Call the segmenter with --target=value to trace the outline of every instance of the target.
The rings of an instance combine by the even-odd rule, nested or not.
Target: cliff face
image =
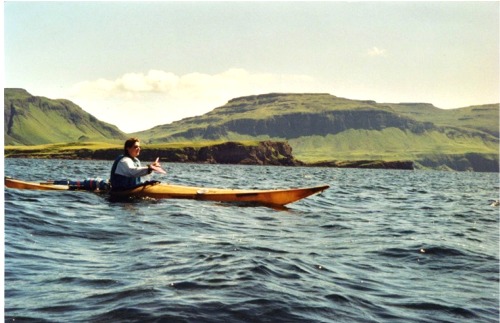
[[[229,132],[252,136],[269,135],[267,136],[289,139],[298,138],[302,136],[307,136],[335,134],[351,129],[381,130],[385,128],[393,127],[405,130],[409,130],[414,133],[422,133],[427,130],[437,129],[432,123],[426,122],[421,122],[391,113],[379,110],[354,110],[352,111],[335,111],[320,113],[299,113],[280,115],[264,119],[238,119],[227,122],[217,127],[211,126],[204,128],[194,128],[187,131],[178,133],[172,136],[174,138],[194,138],[199,137],[209,140],[215,140],[227,136]]]
[[[292,166],[303,165],[303,163],[295,159],[292,154],[292,148],[287,142],[278,142],[264,141],[253,145],[245,145],[241,143],[233,142],[228,142],[215,145],[203,146],[198,148],[190,147],[176,148],[146,149],[141,152],[140,159],[146,161],[151,161],[159,157],[162,162],[184,162],[216,164],[271,165]],[[67,149],[56,152],[58,153],[49,154],[44,150],[37,151],[35,150],[23,151],[6,150],[6,157],[23,158],[49,158],[72,159],[90,159],[113,160],[118,156],[123,153],[123,149],[115,148],[113,149],[99,149],[95,150],[87,149],[79,149],[75,150]]]
[[[292,149],[288,143],[267,141],[260,142],[256,145],[249,146],[234,142],[228,142],[216,145],[206,146],[199,148],[188,147],[184,148],[173,148],[157,150],[155,149],[147,149],[141,153],[141,159],[146,160],[153,160],[158,157],[165,162],[187,162],[217,164],[234,164],[257,165],[280,165],[289,166],[298,165],[302,164],[292,156]],[[100,158],[106,156],[99,156],[99,151],[95,151],[94,158],[108,159],[110,158]]]
[[[301,163],[295,159],[292,154],[292,148],[288,143],[267,141],[258,143],[258,146],[245,146],[239,143],[231,142],[213,146],[205,147],[199,150],[198,155],[199,159],[208,163],[227,164],[241,164],[264,165],[283,165],[287,166],[298,165]]]

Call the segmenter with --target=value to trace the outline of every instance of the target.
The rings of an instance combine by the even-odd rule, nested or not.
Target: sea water
[[[482,173],[248,166],[179,164],[164,164],[168,175],[153,175],[151,179],[175,184],[227,188],[271,189],[329,184],[331,188],[321,194],[310,197],[278,210],[266,207],[245,207],[224,203],[184,200],[141,200],[129,203],[109,201],[105,196],[82,191],[53,191],[5,190],[5,321],[10,322],[413,322],[499,322],[499,208],[489,205],[499,197],[499,179],[497,173]],[[63,179],[108,178],[112,161],[88,161],[5,159],[5,175],[29,181]]]

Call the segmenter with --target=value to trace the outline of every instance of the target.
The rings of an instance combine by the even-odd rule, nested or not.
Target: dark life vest
[[[111,170],[110,178],[111,190],[113,191],[117,191],[130,189],[136,187],[140,185],[141,181],[140,177],[132,177],[124,176],[119,174],[115,174],[115,172],[119,162],[124,158],[129,156],[119,155],[115,160]],[[140,167],[140,161],[137,159],[132,159],[134,162],[134,166]]]

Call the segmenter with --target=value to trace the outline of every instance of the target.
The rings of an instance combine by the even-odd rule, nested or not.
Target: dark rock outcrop
[[[157,149],[150,149],[140,154],[142,159],[152,160],[157,157],[166,162],[187,162],[217,164],[234,164],[257,165],[275,165],[292,166],[303,164],[292,156],[292,147],[287,142],[278,142],[264,141],[254,145],[247,145],[236,142],[229,142],[197,148],[188,147],[184,148],[176,148],[156,150]]]
[[[356,168],[379,169],[391,169],[410,170],[414,170],[414,163],[411,161],[394,161],[372,160],[358,160],[356,161],[327,161],[308,164],[308,166],[323,167],[348,168]]]
[[[184,162],[218,164],[270,165],[292,166],[303,165],[303,163],[295,159],[292,154],[292,148],[287,142],[280,142],[264,141],[251,145],[235,142],[229,142],[213,145],[197,147],[168,148],[156,149],[146,149],[141,152],[140,159],[144,161],[151,161],[159,157],[162,162]],[[95,150],[82,148],[84,149],[62,149],[52,153],[48,153],[44,150],[19,150],[11,149],[5,152],[7,157],[16,158],[48,158],[71,159],[89,159],[114,160],[118,155],[123,154],[123,150],[119,148],[107,149],[99,149]]]
[[[486,172],[499,172],[500,168],[499,155],[489,155],[474,153],[468,153],[461,155],[447,155],[429,156],[415,161],[423,168],[429,168],[442,170],[463,171]]]

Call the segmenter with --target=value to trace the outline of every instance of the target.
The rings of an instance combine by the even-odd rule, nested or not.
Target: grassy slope
[[[57,155],[63,152],[67,151],[87,149],[92,150],[104,149],[121,148],[123,147],[123,144],[117,144],[101,142],[75,142],[71,143],[57,143],[51,144],[33,145],[27,146],[9,145],[4,147],[5,157],[16,156],[14,155],[21,154],[35,153],[38,155]]]
[[[6,144],[25,144],[32,145],[48,143],[74,141],[81,140],[92,141],[113,141],[118,142],[123,140],[125,136],[119,129],[112,125],[99,121],[68,100],[53,100],[42,97],[34,97],[24,90],[20,89],[5,89],[4,94],[4,120],[5,124],[4,133]],[[9,129],[9,123],[13,124]]]
[[[306,162],[313,162],[330,159],[341,160],[356,160],[371,159],[394,160],[415,160],[427,155],[443,154],[450,155],[462,154],[473,152],[487,154],[498,154],[498,146],[491,142],[486,142],[479,136],[468,136],[458,137],[452,140],[444,133],[433,131],[419,135],[394,128],[387,128],[381,131],[350,130],[334,135],[306,137],[290,140],[290,144],[294,149],[294,154],[297,158]]]
[[[400,105],[390,104],[389,106],[397,112],[408,116],[423,122],[431,122],[438,126],[447,126],[479,130],[492,134],[498,137],[499,133],[499,104],[492,104],[466,107],[457,109],[444,110],[422,104],[418,105]]]
[[[17,138],[29,138],[28,142],[34,144],[46,142],[61,142],[71,138],[74,140],[78,139],[83,134],[78,130],[75,131],[73,127],[63,126],[67,124],[67,122],[65,118],[55,111],[44,112],[30,104],[24,115],[18,115],[14,117],[15,121],[12,130],[16,135]],[[47,125],[53,125],[48,127]]]

